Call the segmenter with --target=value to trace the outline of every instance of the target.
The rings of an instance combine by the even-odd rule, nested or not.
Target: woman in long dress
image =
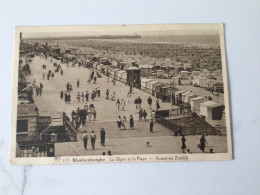
[[[122,122],[122,126],[125,131],[126,129],[126,117],[124,115]]]

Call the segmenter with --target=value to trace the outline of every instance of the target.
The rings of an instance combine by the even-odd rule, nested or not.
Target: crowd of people
[[[97,98],[101,98],[101,91],[99,86],[92,91],[80,92],[78,91],[76,94],[76,98],[77,102],[86,102],[83,109],[78,108],[76,111],[72,110],[71,119],[68,119],[73,127],[77,130],[80,127],[85,125],[88,118],[90,122],[93,119],[95,122],[97,114],[94,104],[92,103],[88,106],[88,102],[91,100],[93,102]],[[118,130],[128,130],[126,129],[134,130],[135,128],[134,119],[133,115],[138,114],[140,122],[144,119],[146,123],[148,114],[144,108],[147,106],[141,106],[144,104],[141,97],[137,96],[133,101],[138,112],[131,114],[128,119],[123,113],[122,117],[119,115],[116,121]],[[131,101],[131,95],[129,92],[125,98],[118,98],[114,90],[111,94],[108,88],[105,92],[105,99],[108,100],[114,101],[117,103],[115,105],[118,111],[125,111],[126,105],[126,98],[129,104]],[[154,131],[154,125],[156,121],[155,115],[155,111],[153,109],[153,99],[149,96],[147,100],[148,105],[151,113],[148,125],[151,133],[155,132]],[[71,91],[73,90],[71,82],[67,82],[66,86],[66,90],[62,90],[60,93],[60,99],[65,101],[66,105],[71,103]],[[91,140],[91,144],[93,151],[95,148],[95,141],[97,136],[93,130],[89,136],[84,130],[83,136],[84,148],[87,149],[87,140],[90,139]],[[60,75],[63,76],[63,70],[60,64],[53,62],[54,71],[48,69],[47,76],[47,80],[54,79],[54,73],[60,72]],[[92,71],[89,76],[87,80],[88,84],[97,84],[97,80],[100,76],[96,72]],[[38,87],[36,84],[36,80],[34,78],[33,85],[36,90],[36,94],[41,96],[42,94],[43,85],[41,82]],[[200,138],[200,144],[197,146],[204,152],[205,145],[207,142],[204,135]],[[101,146],[105,146],[105,131],[103,127],[100,131]],[[186,148],[186,139],[184,134],[181,139],[182,143],[181,149],[185,152]],[[160,109],[160,103],[158,99],[156,99],[156,110]],[[76,89],[80,87],[81,81],[77,78],[76,85]],[[48,67],[46,65],[42,65],[42,69],[45,71]],[[43,72],[43,80],[45,80],[45,72]],[[115,85],[115,81],[111,83]]]
[[[90,134],[89,136],[87,133],[87,131],[84,131],[82,136],[83,138],[83,145],[85,149],[86,150],[87,150],[87,146],[89,138],[90,138],[92,150],[95,150],[95,144],[97,136],[95,132],[94,131],[93,129]],[[101,127],[100,134],[100,145],[104,147],[105,147],[105,144],[106,132],[103,127],[102,129]]]

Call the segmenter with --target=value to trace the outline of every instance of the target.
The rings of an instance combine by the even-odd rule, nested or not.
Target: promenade
[[[70,118],[72,110],[82,109],[86,103],[85,99],[78,102],[76,97],[78,92],[82,93],[87,91],[90,93],[95,89],[99,87],[101,91],[101,96],[93,101],[89,100],[88,105],[94,104],[96,109],[97,114],[96,121],[89,121],[88,119],[86,124],[78,129],[78,142],[55,143],[55,154],[65,156],[76,155],[99,155],[109,150],[114,154],[144,154],[167,153],[181,153],[181,137],[175,137],[171,131],[155,122],[154,133],[150,133],[149,128],[149,122],[142,121],[138,121],[139,115],[134,103],[134,99],[139,96],[142,100],[142,107],[148,114],[147,118],[149,119],[151,110],[148,105],[147,100],[149,96],[153,99],[153,110],[155,106],[156,99],[149,94],[135,88],[133,93],[128,103],[127,94],[130,88],[117,80],[115,87],[112,82],[107,82],[107,77],[98,78],[96,84],[92,84],[87,83],[91,70],[81,67],[73,67],[60,63],[63,70],[63,77],[58,71],[55,75],[53,79],[47,80],[47,78],[43,79],[43,71],[46,75],[49,70],[54,71],[53,62],[61,63],[49,58],[47,60],[36,56],[30,66],[32,75],[27,78],[30,81],[36,80],[36,85],[43,84],[43,89],[42,96],[36,96],[35,91],[33,98],[39,110],[39,114],[54,117],[61,117],[64,111]],[[213,148],[215,152],[225,152],[226,146],[226,137],[212,136],[206,136],[209,146]],[[82,141],[82,132],[86,130],[89,135],[93,129],[97,136],[96,145],[96,149],[92,151],[89,139],[88,150],[84,149]],[[106,100],[105,95],[106,88],[110,90],[110,96],[115,90],[116,98],[125,100],[126,104],[124,111],[120,110],[116,107],[116,101]],[[67,82],[72,83],[71,104],[66,104],[65,101],[60,99],[60,91],[65,91]],[[199,136],[186,136],[186,145],[195,153],[201,151],[196,147],[199,142]],[[126,126],[126,130],[118,130],[116,122],[118,116],[126,116],[127,120]],[[100,146],[100,141],[99,132],[102,127],[106,132],[106,142],[105,147]],[[133,115],[135,123],[135,130],[129,130],[129,115]],[[169,103],[160,102],[161,109],[168,109],[172,107]],[[76,85],[78,78],[81,81],[79,87]],[[41,69],[43,64],[47,65],[46,70]],[[145,146],[147,142],[150,142],[150,147]]]

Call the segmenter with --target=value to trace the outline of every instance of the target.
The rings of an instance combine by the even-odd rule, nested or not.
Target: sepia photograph
[[[13,71],[13,94],[10,164],[50,164],[116,162],[176,161],[223,160],[232,160],[231,128],[226,57],[225,51],[224,28],[222,24],[160,24],[155,25],[67,26],[15,27],[15,47]]]

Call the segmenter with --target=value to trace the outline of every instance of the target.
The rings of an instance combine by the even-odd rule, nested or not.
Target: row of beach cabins
[[[177,100],[185,103],[190,105],[191,111],[196,113],[200,116],[205,116],[209,120],[221,120],[224,109],[224,106],[212,101],[209,101],[206,97],[202,97],[192,92],[179,90],[177,88],[173,88],[173,98],[174,104],[178,104]],[[161,82],[155,79],[151,79],[143,77],[141,77],[141,90],[142,90],[152,95],[165,101],[170,101],[171,87],[169,84]],[[126,83],[127,77],[127,71],[118,69],[110,66],[99,64],[97,64],[92,67],[99,72],[114,79],[121,82]]]

